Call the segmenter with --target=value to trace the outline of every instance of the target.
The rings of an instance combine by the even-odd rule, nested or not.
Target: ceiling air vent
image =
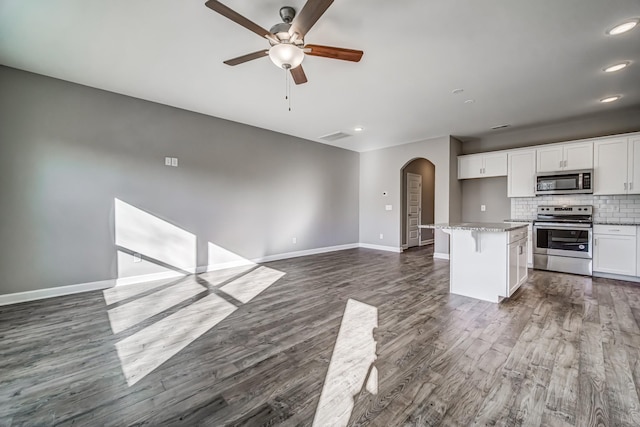
[[[319,139],[326,141],[331,142],[345,138],[352,136],[352,135],[340,131],[338,132],[337,132],[319,137]]]
[[[495,126],[490,129],[494,130],[503,129],[511,126],[508,124],[505,124],[501,125]]]

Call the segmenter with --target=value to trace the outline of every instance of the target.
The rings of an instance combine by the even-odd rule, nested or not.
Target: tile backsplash
[[[639,223],[640,223],[640,195],[617,195],[605,196],[583,195],[548,195],[544,196],[523,198],[511,198],[511,218],[516,219],[534,219],[537,214],[537,207],[540,205],[593,205],[593,210],[594,222]]]

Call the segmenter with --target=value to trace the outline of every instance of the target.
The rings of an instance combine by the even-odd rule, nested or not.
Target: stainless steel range
[[[593,206],[538,206],[537,216],[533,226],[533,263],[535,269],[555,271],[585,275],[592,275],[592,252]]]

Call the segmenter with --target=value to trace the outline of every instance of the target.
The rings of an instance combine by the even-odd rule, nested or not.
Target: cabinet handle
[[[560,164],[560,166],[558,167],[562,168],[563,166],[563,162],[561,159]]]
[[[519,254],[522,255],[523,253],[523,246],[519,246]]]
[[[632,190],[633,188],[633,182],[629,182],[629,188],[627,189]]]
[[[627,190],[627,184],[625,181],[624,186],[624,190]]]
[[[594,241],[594,246],[597,246],[598,238],[595,238]]]
[[[483,172],[483,168],[480,168],[480,169],[479,173],[482,174]]]

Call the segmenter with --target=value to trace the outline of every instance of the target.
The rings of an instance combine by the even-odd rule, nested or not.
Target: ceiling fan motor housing
[[[284,23],[290,24],[295,16],[296,13],[294,8],[290,6],[285,6],[281,8],[280,8],[279,12],[280,16]]]
[[[279,42],[289,42],[291,35],[289,34],[289,30],[292,24],[286,23],[279,23],[270,28],[270,32],[275,35]],[[299,38],[292,42],[297,46],[303,45],[305,39]],[[272,40],[269,41],[271,45],[279,44]]]

